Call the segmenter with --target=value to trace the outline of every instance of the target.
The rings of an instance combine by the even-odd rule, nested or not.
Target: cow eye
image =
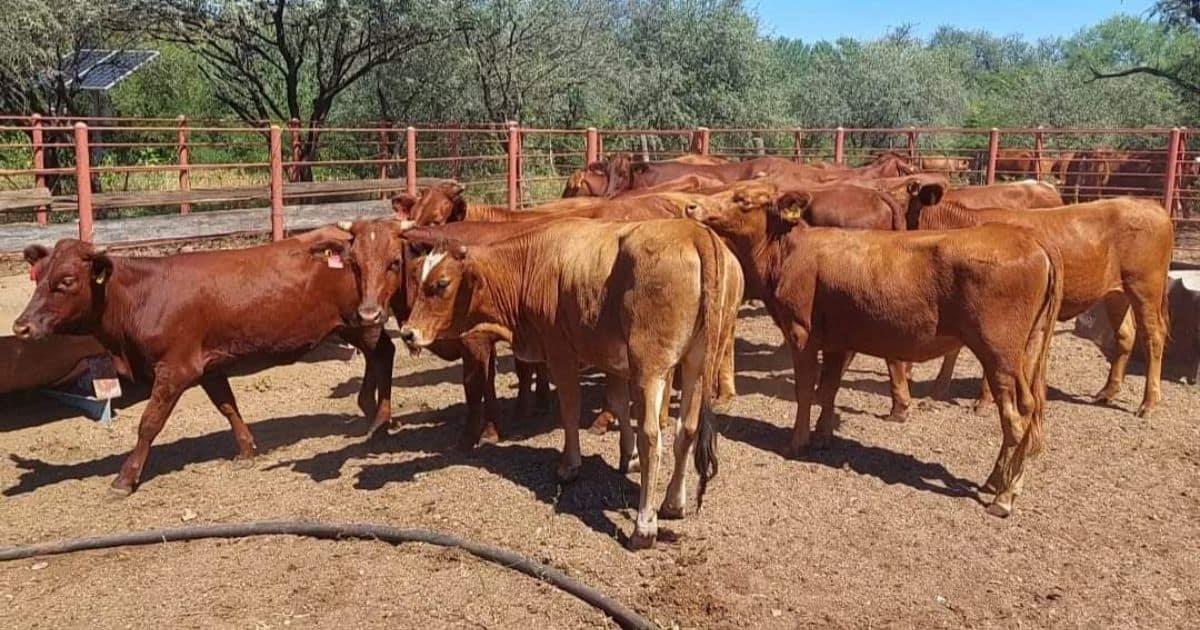
[[[450,283],[450,279],[447,277],[442,277],[437,280],[436,285],[438,289],[444,289],[448,287]]]
[[[389,270],[395,272],[399,272],[402,267],[402,262],[400,259],[396,259],[391,262],[389,266]]]
[[[72,289],[76,284],[76,278],[73,276],[65,276],[56,284],[55,289],[57,291],[64,291]]]

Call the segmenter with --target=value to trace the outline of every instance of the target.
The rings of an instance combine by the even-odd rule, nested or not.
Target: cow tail
[[[702,398],[694,460],[694,464],[699,477],[697,496],[697,509],[701,509],[708,482],[717,475],[719,465],[716,450],[716,431],[714,425],[712,406],[717,394],[719,369],[722,362],[724,301],[724,266],[723,262],[724,248],[716,234],[709,229],[703,228],[707,238],[707,244],[697,243],[697,251],[700,255],[701,294],[700,299],[705,348],[701,388]]]
[[[1063,295],[1062,277],[1063,267],[1061,256],[1057,248],[1039,241],[1049,263],[1046,288],[1039,316],[1031,329],[1030,337],[1026,347],[1026,354],[1035,353],[1037,358],[1030,373],[1026,378],[1025,386],[1030,388],[1034,405],[1030,423],[1021,439],[1019,450],[1029,456],[1037,455],[1043,448],[1043,426],[1046,398],[1046,375],[1049,359],[1049,351],[1055,332]],[[1033,345],[1034,338],[1039,338],[1039,344]]]

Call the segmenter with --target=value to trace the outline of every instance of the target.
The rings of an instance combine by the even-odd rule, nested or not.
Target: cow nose
[[[364,323],[371,324],[379,324],[383,314],[382,308],[377,305],[367,305],[365,306],[361,306],[358,310],[359,317]]]
[[[19,322],[15,322],[12,328],[16,337],[23,340],[32,337],[33,329],[31,325]]]
[[[411,343],[415,341],[415,334],[413,330],[406,326],[405,326],[400,329],[400,338],[406,343]]]
[[[685,214],[690,218],[696,219],[700,211],[700,206],[696,204],[690,204],[685,207]]]

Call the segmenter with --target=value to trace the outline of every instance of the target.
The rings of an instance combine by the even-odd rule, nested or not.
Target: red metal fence
[[[304,130],[297,121],[282,125],[142,118],[50,118],[0,116],[0,190],[53,189],[53,200],[37,207],[12,207],[0,214],[0,222],[36,221],[40,226],[77,218],[79,238],[91,240],[97,210],[118,214],[133,207],[143,214],[177,207],[180,214],[255,202],[270,206],[262,224],[276,239],[284,237],[285,204],[290,200],[347,198],[367,191],[416,193],[419,177],[461,180],[473,198],[520,208],[559,196],[569,174],[605,154],[623,150],[647,160],[666,159],[690,152],[737,159],[774,155],[801,162],[823,161],[856,166],[886,150],[902,154],[931,171],[942,171],[959,182],[980,184],[1015,178],[1054,180],[1070,202],[1120,195],[1157,197],[1184,224],[1200,199],[1200,138],[1183,128],[1127,129],[971,129],[957,128],[837,129],[775,128],[645,130],[533,129],[515,124],[428,128],[401,127],[388,122]],[[367,182],[373,180],[393,183],[390,187],[300,186],[296,182]]]

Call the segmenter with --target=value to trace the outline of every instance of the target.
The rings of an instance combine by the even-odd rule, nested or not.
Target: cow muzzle
[[[358,315],[361,321],[365,325],[378,325],[384,323],[386,316],[385,312],[379,305],[362,305],[358,310]]]
[[[13,324],[12,329],[17,338],[23,340],[33,340],[41,337],[37,328],[32,324],[23,322],[19,320]]]
[[[401,327],[400,332],[400,337],[403,342],[411,348],[424,348],[431,344],[431,340],[425,338],[421,332],[407,325]]]

